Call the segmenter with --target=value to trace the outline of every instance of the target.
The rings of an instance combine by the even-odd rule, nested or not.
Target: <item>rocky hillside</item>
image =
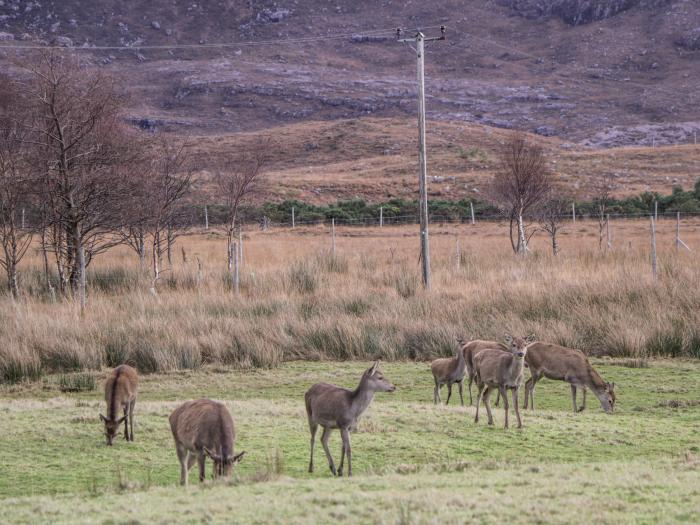
[[[430,45],[426,64],[429,119],[523,129],[567,142],[596,147],[688,143],[700,129],[700,0],[548,0],[444,1],[364,0],[331,3],[324,0],[166,0],[0,0],[0,46],[53,44],[67,47],[120,46],[125,49],[78,51],[90,57],[94,64],[121,77],[131,96],[130,118],[136,125],[181,133],[216,134],[266,129],[285,124],[364,117],[411,118],[415,115],[415,55],[407,46],[396,43],[391,32],[371,32],[378,29],[448,25],[447,41]],[[138,47],[153,45],[211,44],[220,42],[237,43],[228,47],[152,49]],[[0,67],[5,67],[18,51],[0,48]],[[323,35],[332,39],[290,43],[284,40]],[[21,51],[25,59],[33,52]]]

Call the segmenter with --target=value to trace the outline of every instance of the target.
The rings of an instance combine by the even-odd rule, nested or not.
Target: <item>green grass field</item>
[[[616,382],[618,397],[615,415],[604,415],[595,397],[589,395],[587,411],[573,415],[568,384],[543,380],[537,387],[537,412],[524,412],[524,429],[503,430],[503,409],[495,409],[496,427],[473,423],[474,407],[461,408],[454,394],[449,407],[432,405],[432,379],[426,363],[385,363],[382,368],[398,389],[394,394],[378,394],[352,437],[354,479],[332,479],[321,448],[317,447],[316,472],[308,475],[308,432],[302,394],[312,384],[322,380],[354,388],[366,362],[290,362],[275,370],[237,371],[217,368],[142,377],[135,421],[136,442],[127,444],[121,435],[113,448],[106,447],[98,414],[105,409],[100,389],[87,393],[61,394],[58,378],[49,376],[42,382],[0,387],[0,523],[441,523],[483,522],[488,523],[696,523],[700,521],[700,361],[653,360],[648,368],[628,368],[608,359],[593,362],[606,380]],[[229,483],[197,484],[195,467],[188,490],[178,486],[179,468],[166,417],[181,400],[207,396],[226,401],[237,425],[236,449],[248,452]],[[340,436],[334,432],[330,448],[339,459]]]

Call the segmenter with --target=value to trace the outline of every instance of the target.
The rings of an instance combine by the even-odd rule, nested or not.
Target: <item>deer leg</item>
[[[439,404],[437,403],[441,402],[440,395],[439,393],[440,385],[437,378],[435,378],[434,398],[434,404]]]
[[[517,428],[522,428],[522,423],[519,406],[518,403],[518,399],[519,387],[517,387],[513,389],[513,402],[517,420],[518,424],[517,423]]]
[[[525,396],[523,409],[527,409],[528,407],[529,396],[530,390],[530,384],[531,386],[533,380],[532,376],[526,381],[525,386]]]
[[[495,404],[496,407],[499,407],[500,405],[501,394],[500,390],[497,390],[497,396]]]
[[[134,439],[133,420],[133,414],[136,400],[135,399],[131,401],[129,409],[129,413],[130,435],[130,439],[133,443]]]
[[[199,472],[199,481],[204,483],[205,479],[205,460],[206,458],[204,452],[200,452],[197,458],[198,462]]]
[[[473,376],[471,373],[469,376],[469,380],[468,385],[469,391],[470,405],[472,405],[473,404],[472,391]]]
[[[448,392],[448,394],[446,402],[446,406],[447,404],[448,406],[452,391],[452,383],[447,382]]]
[[[570,385],[571,389],[573,408],[574,413],[577,413],[577,409],[576,392],[576,386],[572,384]]]
[[[128,443],[129,439],[130,441],[129,436],[129,403],[126,403],[123,408],[124,416],[124,433],[125,439]]]
[[[179,445],[176,445],[176,450],[179,461],[181,466],[181,470],[180,483],[182,485],[187,486],[188,482],[188,465],[189,453],[184,448]]]
[[[340,428],[341,438],[341,457],[339,465],[337,470],[338,474],[338,477],[342,477],[345,456],[346,450],[346,444],[344,439],[342,439],[343,437],[343,430],[344,429]]]
[[[507,394],[507,389],[503,386],[499,385],[499,395],[503,398],[505,414],[505,421],[504,428],[509,428],[509,404]]]
[[[311,473],[314,471],[314,451],[315,439],[318,427],[318,425],[313,423],[309,422],[311,436],[310,441],[310,458],[308,472]]]
[[[485,407],[486,407],[488,418],[488,425],[494,425],[490,403],[491,387],[487,386],[485,391],[483,395]]]
[[[463,380],[462,380],[458,382],[458,387],[460,399],[460,402],[461,406],[464,406],[463,391]]]
[[[328,447],[328,441],[330,434],[330,428],[324,426],[321,438],[321,442],[328,461],[329,467],[333,475],[337,475],[336,467],[335,466],[330,451]]]
[[[587,390],[585,387],[581,387],[581,388],[583,395],[583,402],[582,406],[577,410],[580,412],[582,412],[586,407],[586,394]]]
[[[484,385],[481,385],[477,383],[477,388],[476,409],[476,413],[474,422],[478,424],[479,418],[479,408],[484,389]]]
[[[352,476],[351,451],[350,445],[349,430],[346,428],[342,428],[340,429],[343,446],[343,451],[346,456],[347,454],[348,468],[348,477]],[[341,465],[339,471],[339,476],[342,476],[342,458],[341,460]]]

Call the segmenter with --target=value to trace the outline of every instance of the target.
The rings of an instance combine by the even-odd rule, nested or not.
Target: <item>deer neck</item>
[[[457,353],[457,362],[455,371],[458,375],[462,375],[466,367],[466,363],[462,349],[460,348]]]
[[[367,381],[363,378],[358,386],[352,394],[351,407],[356,418],[363,413],[372,401],[374,396],[374,391],[369,388]]]
[[[594,392],[596,396],[600,398],[605,392],[607,387],[606,383],[596,371],[589,364],[588,385],[589,389]]]
[[[517,380],[522,374],[524,366],[524,358],[520,358],[514,355],[513,355],[508,371],[508,376],[511,381],[516,382]]]

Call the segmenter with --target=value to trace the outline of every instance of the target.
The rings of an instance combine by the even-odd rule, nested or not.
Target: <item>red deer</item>
[[[518,392],[522,381],[524,362],[528,347],[534,340],[534,336],[528,336],[525,340],[506,334],[504,347],[507,351],[495,349],[485,349],[475,355],[473,360],[476,373],[476,380],[478,389],[475,422],[479,420],[479,406],[482,395],[487,411],[489,425],[493,425],[493,419],[490,404],[491,389],[498,389],[504,402],[505,418],[505,428],[509,427],[508,420],[509,405],[507,395],[507,390],[512,390],[514,407],[518,423],[518,428],[522,428],[522,421],[520,415],[518,401]]]
[[[348,476],[352,476],[352,461],[349,432],[355,429],[360,415],[364,412],[371,402],[376,392],[394,392],[396,388],[382,373],[378,368],[380,363],[376,362],[364,372],[358,386],[354,391],[325,383],[319,383],[312,386],[305,394],[305,402],[309,426],[311,434],[309,472],[314,472],[314,446],[316,433],[319,425],[323,427],[321,442],[328,461],[329,467],[333,475],[342,476],[344,458],[347,454],[348,468]],[[337,472],[328,445],[328,440],[331,430],[336,428],[341,431],[342,447],[340,464]]]
[[[446,402],[448,405],[451,396],[453,383],[457,383],[458,387],[461,405],[464,406],[463,393],[463,381],[466,369],[464,354],[459,347],[455,357],[447,358],[442,358],[432,361],[431,368],[435,383],[434,394],[434,403],[437,404],[441,401],[439,392],[442,385],[446,384],[448,388],[448,396]]]
[[[590,389],[600,401],[602,407],[606,413],[612,413],[616,399],[614,388],[614,383],[606,383],[590,364],[585,354],[581,351],[543,342],[537,342],[529,346],[526,359],[531,375],[525,385],[525,396],[524,409],[528,408],[528,402],[534,411],[534,389],[537,382],[543,377],[555,380],[561,380],[570,383],[571,388],[573,408],[574,412],[579,412],[585,409],[586,403],[586,388]],[[577,388],[583,389],[583,405],[577,409]]]
[[[207,456],[213,460],[213,475],[215,479],[219,477],[229,478],[234,464],[240,462],[245,452],[234,455],[235,433],[234,423],[229,411],[222,403],[206,399],[186,402],[173,411],[169,418],[171,429],[176,445],[176,450],[181,467],[180,484],[188,485],[188,473],[196,458],[198,462],[200,483],[205,480],[205,460]]]
[[[138,389],[138,376],[136,370],[130,366],[123,364],[112,370],[105,383],[105,400],[107,404],[107,418],[100,413],[100,418],[104,423],[107,445],[112,446],[120,425],[124,421],[124,434],[127,441],[134,441],[133,415]],[[123,417],[118,418],[119,410],[123,410]]]
[[[461,347],[463,353],[466,366],[467,374],[469,378],[468,384],[470,400],[470,404],[473,404],[472,391],[472,384],[475,378],[475,372],[473,362],[473,358],[476,354],[485,349],[502,349],[502,345],[496,341],[480,340],[475,340],[467,342],[461,339],[457,339],[458,343]],[[498,407],[498,400],[496,404]]]

